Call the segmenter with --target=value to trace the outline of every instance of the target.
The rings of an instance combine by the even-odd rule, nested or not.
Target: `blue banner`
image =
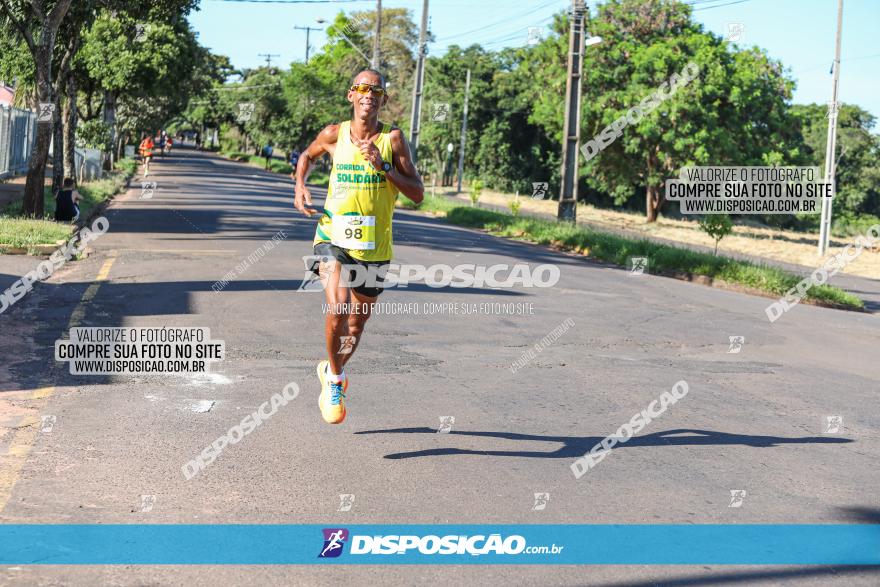
[[[753,524],[721,525],[269,525],[154,525],[36,524],[32,525],[0,525],[0,565],[50,564],[54,565],[159,564],[571,564],[681,565],[700,564],[731,565],[880,565],[880,524],[789,525]]]

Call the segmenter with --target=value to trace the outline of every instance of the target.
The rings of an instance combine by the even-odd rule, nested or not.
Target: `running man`
[[[149,176],[149,167],[155,146],[151,134],[144,134],[143,138],[139,146],[140,152],[144,162],[144,177]]]
[[[159,152],[160,157],[164,157],[165,151],[165,142],[166,136],[164,130],[160,130],[155,139],[155,143],[157,148]]]
[[[356,75],[346,95],[354,111],[350,121],[328,125],[300,156],[296,171],[295,208],[309,217],[316,214],[306,180],[315,161],[325,153],[332,157],[331,179],[323,213],[319,218],[314,241],[314,253],[323,259],[312,268],[320,277],[330,310],[326,316],[325,331],[328,359],[318,363],[317,372],[322,388],[318,403],[324,420],[329,423],[340,424],[346,416],[344,400],[349,383],[343,368],[357,349],[372,308],[383,289],[372,282],[348,288],[352,272],[346,266],[359,266],[374,275],[390,263],[392,256],[392,215],[398,192],[416,203],[423,201],[424,186],[412,159],[408,146],[400,129],[378,120],[380,110],[388,101],[384,76],[376,70],[366,69]]]

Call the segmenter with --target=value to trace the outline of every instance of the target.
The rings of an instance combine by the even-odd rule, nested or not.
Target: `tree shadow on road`
[[[612,450],[638,447],[677,446],[737,445],[759,448],[767,448],[788,444],[835,444],[855,442],[851,439],[829,436],[787,437],[739,434],[693,429],[673,429],[629,438],[628,442],[619,442]],[[481,450],[451,448],[436,448],[384,455],[386,459],[401,459],[419,457],[453,455],[475,455],[509,457],[556,458],[578,458],[589,452],[595,445],[602,441],[604,437],[543,436],[508,432],[450,431],[449,435],[473,436],[532,442],[551,442],[563,444],[555,451]],[[354,434],[436,434],[437,430],[425,427],[359,431]]]

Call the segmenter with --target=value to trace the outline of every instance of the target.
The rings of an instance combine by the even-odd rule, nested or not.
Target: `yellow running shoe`
[[[319,396],[319,406],[321,410],[322,416],[327,423],[336,424],[342,423],[346,415],[346,411],[344,403],[345,393],[348,387],[348,381],[346,377],[342,383],[334,383],[327,380],[326,376],[330,361],[324,360],[317,365],[317,372],[322,388],[321,394]]]

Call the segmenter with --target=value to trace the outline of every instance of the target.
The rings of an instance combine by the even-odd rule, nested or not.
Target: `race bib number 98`
[[[344,249],[363,250],[375,250],[375,216],[338,215],[332,219],[332,244]]]

